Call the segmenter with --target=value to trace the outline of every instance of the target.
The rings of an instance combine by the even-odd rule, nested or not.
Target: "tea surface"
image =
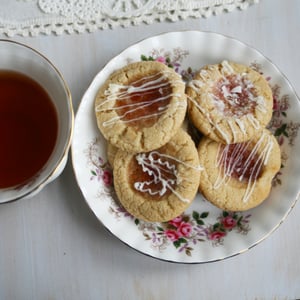
[[[56,142],[58,129],[58,122],[56,110],[53,103],[45,90],[35,81],[27,76],[17,72],[2,70],[0,73],[0,171],[0,188],[6,188],[18,185],[24,183],[38,173],[46,163],[50,156],[54,148]]]

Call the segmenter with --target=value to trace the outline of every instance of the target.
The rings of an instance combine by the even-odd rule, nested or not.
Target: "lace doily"
[[[246,9],[249,5],[260,2],[257,0],[109,0],[5,0],[0,0],[0,34],[12,35],[34,36],[40,34],[47,34],[78,33],[86,31],[92,32],[98,29],[106,29],[118,26],[124,26],[137,25],[143,23],[149,24],[166,20],[175,21],[192,17],[196,18],[207,17],[224,12],[229,12],[235,9]]]

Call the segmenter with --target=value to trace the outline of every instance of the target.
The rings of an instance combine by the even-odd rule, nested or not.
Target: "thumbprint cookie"
[[[118,150],[118,148],[109,143],[107,143],[106,154],[107,152],[107,159],[111,167],[113,167],[114,163],[114,159],[116,154]]]
[[[227,144],[244,142],[251,138],[258,131],[262,131],[270,121],[272,116],[273,98],[271,89],[267,81],[261,74],[249,67],[232,62],[223,61],[222,63],[206,66],[197,72],[193,80],[188,84],[187,91],[189,106],[188,110],[190,118],[194,125],[199,130],[206,136],[218,142]]]
[[[163,222],[171,220],[181,214],[192,202],[198,190],[200,173],[201,168],[199,164],[199,160],[197,150],[190,136],[184,131],[181,128],[176,135],[165,145],[156,150],[135,154],[119,150],[116,155],[114,161],[114,184],[116,193],[120,202],[127,211],[135,217],[148,222]]]
[[[185,85],[180,76],[172,69],[161,63],[152,61],[141,61],[143,62],[132,63],[112,73],[107,80],[97,93],[95,101],[95,110],[98,127],[107,141],[116,147],[129,152],[146,152],[160,147],[168,142],[176,133],[182,124],[185,117],[187,105],[185,90]]]
[[[216,206],[224,210],[235,211],[243,211],[255,207],[264,201],[268,196],[270,192],[272,184],[272,180],[281,167],[281,155],[279,146],[274,136],[265,128],[261,133],[254,136],[247,142],[232,144],[224,144],[216,142],[206,137],[201,140],[198,149],[200,164],[202,164],[204,170],[201,172],[199,190],[207,200]]]

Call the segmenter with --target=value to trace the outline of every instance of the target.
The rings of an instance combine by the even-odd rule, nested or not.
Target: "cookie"
[[[98,127],[106,139],[114,146],[128,152],[146,152],[160,147],[168,142],[176,133],[182,124],[186,113],[187,103],[185,92],[185,85],[180,76],[172,69],[161,63],[152,61],[141,61],[143,62],[132,63],[112,73],[107,80],[99,90],[95,100],[95,110]]]
[[[268,196],[270,192],[273,178],[279,170],[281,165],[281,158],[280,149],[276,139],[266,128],[261,133],[256,135],[248,141],[243,143],[225,145],[212,140],[210,138],[204,137],[200,142],[198,149],[200,163],[205,169],[201,172],[199,190],[206,199],[216,206],[224,210],[233,211],[243,211],[255,207],[264,201]]]
[[[202,133],[215,141],[228,144],[233,143],[240,143],[248,140],[257,132],[263,130],[270,121],[272,116],[273,98],[271,89],[267,81],[261,74],[249,67],[232,62],[223,61],[221,64],[209,65],[203,68],[196,74],[194,78],[188,85],[187,92],[189,103],[188,113],[192,122]]]
[[[114,184],[116,193],[120,202],[129,213],[142,220],[152,222],[163,222],[171,220],[179,215],[190,206],[198,190],[200,173],[200,168],[197,150],[189,135],[184,130],[179,130],[177,134],[165,145],[158,149],[148,152],[135,154],[119,150],[116,155],[114,161]]]
[[[106,151],[107,153],[107,159],[111,167],[113,167],[114,163],[114,160],[115,156],[119,149],[118,148],[114,146],[109,143],[107,143]]]

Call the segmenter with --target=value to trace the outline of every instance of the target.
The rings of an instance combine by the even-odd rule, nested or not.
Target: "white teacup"
[[[0,188],[0,203],[6,202],[23,198],[30,197],[41,191],[44,186],[59,176],[63,170],[66,164],[73,132],[74,118],[71,95],[68,86],[60,73],[54,65],[44,56],[35,50],[23,44],[7,40],[0,40],[0,70],[6,70],[21,73],[29,77],[38,83],[46,91],[54,105],[57,113],[58,129],[56,141],[54,148],[49,158],[46,163],[33,177],[26,181],[15,186],[10,187]],[[22,149],[20,149],[20,155],[22,155]]]

